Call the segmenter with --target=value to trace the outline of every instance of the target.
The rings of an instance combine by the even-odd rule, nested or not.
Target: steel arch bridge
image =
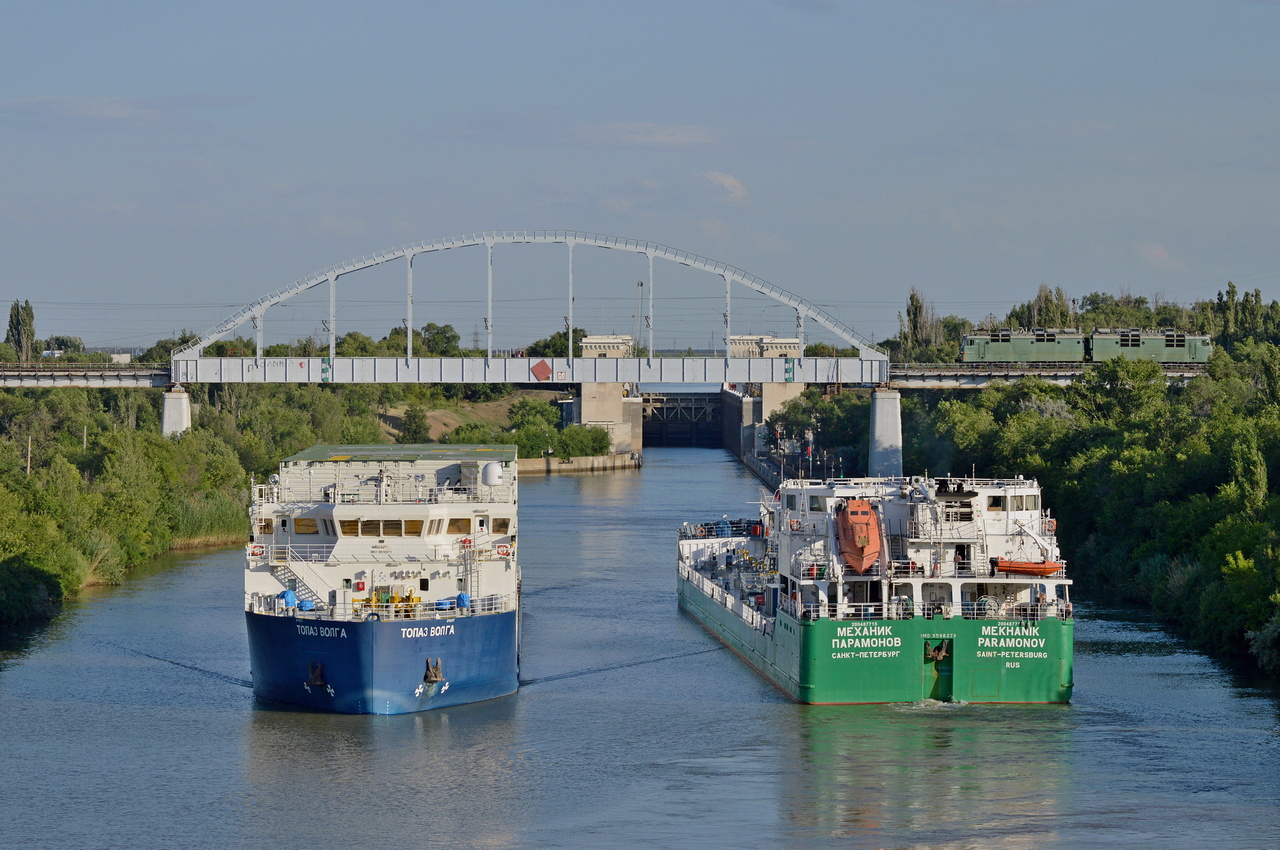
[[[667,381],[676,382],[716,382],[721,381],[883,383],[888,380],[888,356],[836,318],[804,298],[728,264],[652,242],[575,231],[533,230],[525,231],[488,231],[406,244],[325,268],[283,287],[248,304],[171,356],[174,382],[507,382],[511,383]],[[573,252],[578,244],[645,255],[649,264],[648,318],[653,315],[653,270],[655,258],[718,275],[725,283],[725,356],[709,358],[654,358],[653,323],[648,322],[648,356],[640,358],[609,359],[607,363],[591,358],[494,358],[493,353],[493,247],[499,244],[562,244],[568,247],[568,325],[573,328]],[[407,260],[405,327],[413,329],[413,262],[418,255],[484,245],[488,253],[488,281],[485,319],[487,352],[483,358],[414,358],[412,351],[413,333],[407,335],[405,358],[337,358],[336,296],[339,277],[401,259]],[[794,310],[801,354],[805,343],[805,321],[813,321],[860,351],[857,358],[734,358],[729,356],[734,283],[746,287]],[[325,284],[329,287],[328,358],[268,358],[263,356],[263,337],[267,311],[297,295]],[[251,358],[204,358],[203,349],[247,324],[254,328],[257,354]]]

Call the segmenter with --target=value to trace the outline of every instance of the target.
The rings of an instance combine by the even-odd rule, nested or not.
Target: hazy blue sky
[[[574,229],[654,241],[733,264],[822,305],[869,338],[888,337],[913,285],[945,312],[980,318],[1028,299],[1043,282],[1077,296],[1100,289],[1184,302],[1212,296],[1228,281],[1280,298],[1280,3],[1261,0],[1053,2],[979,0],[655,2],[68,3],[0,1],[0,298],[32,300],[39,334],[77,333],[92,345],[145,345],[182,327],[204,330],[244,303],[328,265],[406,242],[495,229]],[[525,343],[561,327],[566,270],[556,249],[501,246],[496,267],[498,345]],[[481,248],[421,260],[415,323],[450,320],[468,337],[481,321],[486,279]],[[631,331],[643,261],[610,255],[575,266],[578,324],[594,331]],[[717,335],[724,284],[658,266],[657,343],[697,344]],[[403,269],[344,279],[339,327],[382,335],[403,318]],[[790,331],[786,311],[744,298],[735,310],[734,331]],[[284,310],[268,328],[290,337],[317,333],[325,296]]]

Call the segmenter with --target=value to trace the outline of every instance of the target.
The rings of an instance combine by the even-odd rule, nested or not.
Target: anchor
[[[334,695],[334,689],[325,681],[323,671],[323,662],[314,663],[308,662],[309,677],[303,684],[304,689],[310,694],[312,686],[325,689],[331,697]]]
[[[426,666],[426,670],[423,679],[424,683],[431,684],[444,681],[442,673],[442,659],[438,657],[433,665],[430,658],[427,659]]]
[[[422,683],[419,684],[414,693],[416,697],[421,697],[424,692],[430,690],[434,692],[434,685],[444,681],[442,670],[442,659],[437,657],[434,663],[428,656]],[[449,687],[447,681],[439,692],[443,692]]]
[[[926,640],[924,651],[925,657],[931,660],[938,661],[948,656],[947,643],[944,639],[936,647],[932,648],[930,642]]]

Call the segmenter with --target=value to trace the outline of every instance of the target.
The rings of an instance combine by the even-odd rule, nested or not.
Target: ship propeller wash
[[[362,714],[404,714],[509,695],[517,689],[520,577],[516,554],[517,463],[515,446],[380,445],[376,446],[318,446],[285,459],[267,484],[255,484],[251,509],[252,536],[246,550],[245,605],[254,693],[261,698],[326,711]]]
[[[777,492],[762,500],[758,518],[683,524],[678,533],[678,591],[680,607],[793,700],[813,704],[914,702],[924,699],[979,703],[1066,703],[1073,689],[1073,619],[1069,580],[1055,539],[1056,523],[1043,508],[1039,485],[1030,479],[916,478],[786,480]]]

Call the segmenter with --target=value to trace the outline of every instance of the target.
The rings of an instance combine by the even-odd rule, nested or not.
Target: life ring
[[[381,619],[380,615],[376,612],[372,612],[365,615],[364,619],[367,621],[378,621]]]
[[[511,550],[509,544],[498,544],[495,549],[496,552],[499,557],[509,557]]]
[[[706,528],[700,525],[695,528],[695,536],[701,538],[706,536]]]
[[[264,555],[266,550],[264,545],[260,544],[253,544],[250,548],[250,555],[256,557],[260,557]]]
[[[1056,520],[1052,519],[1045,519],[1043,522],[1044,531],[1051,534],[1056,532]]]
[[[797,519],[790,520],[790,527],[792,531],[800,531],[802,527],[801,521]]]

